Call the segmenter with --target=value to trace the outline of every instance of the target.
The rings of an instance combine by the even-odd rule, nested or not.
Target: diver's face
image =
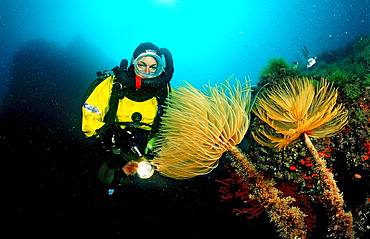
[[[155,73],[157,69],[158,65],[156,61],[153,57],[147,56],[143,57],[137,62],[137,69],[141,72],[147,74]],[[135,71],[136,76],[139,76],[139,74]]]

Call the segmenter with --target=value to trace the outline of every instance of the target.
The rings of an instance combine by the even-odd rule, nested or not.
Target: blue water
[[[130,59],[133,51],[139,43],[150,41],[161,47],[166,47],[172,52],[175,64],[175,74],[172,81],[173,87],[186,80],[198,87],[209,82],[219,82],[232,75],[238,78],[250,77],[254,83],[258,82],[259,71],[269,57],[282,57],[289,61],[306,61],[300,52],[303,43],[313,55],[325,50],[339,48],[361,35],[370,33],[370,0],[337,0],[295,1],[239,0],[217,1],[181,0],[101,1],[69,1],[61,0],[35,1],[27,0],[21,1],[3,0],[0,15],[1,72],[1,94],[5,91],[10,74],[9,69],[14,53],[27,42],[34,39],[44,39],[66,46],[76,38],[82,38],[105,54],[109,60],[101,62],[91,54],[91,61],[96,61],[102,68],[97,70],[110,69],[124,58]]]
[[[305,63],[307,59],[302,55],[302,44],[312,55],[342,47],[360,36],[370,34],[370,0],[324,0],[298,1],[237,0],[219,1],[197,0],[75,0],[0,0],[0,9],[0,132],[1,168],[0,179],[4,204],[11,213],[4,216],[10,228],[27,225],[28,231],[21,230],[11,233],[43,236],[57,238],[96,237],[97,233],[106,233],[108,238],[122,238],[128,235],[151,234],[153,239],[172,231],[192,238],[199,237],[208,238],[225,235],[229,238],[243,237],[254,238],[276,238],[276,229],[267,216],[262,214],[258,219],[250,220],[232,215],[230,207],[219,202],[218,186],[211,175],[179,182],[156,175],[149,180],[137,182],[136,186],[117,190],[111,195],[97,182],[96,175],[103,159],[91,151],[91,144],[84,139],[81,132],[81,100],[86,89],[95,78],[95,72],[110,69],[119,64],[122,58],[130,59],[135,48],[142,42],[151,42],[172,52],[175,66],[175,73],[171,83],[174,88],[186,80],[199,89],[203,84],[221,82],[232,75],[240,79],[250,77],[254,85],[259,81],[259,73],[270,57],[283,57],[288,63],[297,62]],[[326,235],[326,228],[321,228],[315,234]],[[222,169],[221,164],[214,172]]]

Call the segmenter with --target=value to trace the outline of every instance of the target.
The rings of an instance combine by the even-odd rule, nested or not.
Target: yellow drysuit
[[[84,103],[82,107],[82,130],[87,137],[96,137],[97,135],[96,131],[104,125],[103,119],[109,108],[109,101],[111,93],[113,81],[114,81],[114,75],[108,77],[98,85]],[[142,118],[141,123],[152,125],[157,114],[158,108],[158,102],[155,96],[151,99],[141,102],[136,102],[125,97],[119,101],[116,117],[116,122],[133,122],[131,118],[132,115],[137,112],[141,114]],[[147,126],[140,126],[140,128],[147,130],[151,130],[151,127]],[[123,128],[126,126],[120,126]]]

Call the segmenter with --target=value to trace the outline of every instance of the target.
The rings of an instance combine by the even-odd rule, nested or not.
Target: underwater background
[[[209,1],[175,0],[107,1],[20,1],[2,0],[0,11],[0,94],[1,114],[0,118],[1,180],[2,185],[4,233],[12,233],[13,237],[29,235],[57,238],[73,238],[100,234],[113,238],[142,235],[156,237],[183,235],[192,237],[233,236],[280,238],[265,211],[259,212],[259,206],[245,215],[244,204],[238,193],[224,194],[236,190],[249,191],[227,180],[235,178],[226,156],[221,158],[218,167],[209,174],[182,181],[165,178],[158,174],[147,180],[135,179],[131,187],[116,189],[114,195],[108,195],[109,187],[96,180],[96,174],[103,160],[92,149],[94,144],[83,136],[81,132],[81,102],[86,89],[95,78],[97,71],[110,70],[124,58],[130,60],[134,49],[142,42],[150,42],[169,49],[173,55],[175,71],[171,84],[174,89],[186,80],[199,89],[204,84],[222,82],[231,75],[241,79],[248,76],[257,88],[267,83],[277,85],[288,78],[301,77],[326,78],[339,89],[339,100],[349,111],[349,123],[340,134],[331,140],[325,139],[314,142],[332,169],[346,203],[346,210],[353,212],[357,236],[364,239],[369,235],[370,161],[369,104],[370,96],[370,4],[369,0],[281,1]],[[280,188],[294,182],[300,187],[289,191],[305,196],[306,212],[312,212],[310,238],[325,238],[327,233],[325,209],[314,203],[318,192],[309,164],[298,144],[289,152],[303,156],[297,160],[287,153],[278,154],[254,141],[247,135],[249,146],[241,145],[258,169],[276,180]],[[307,57],[317,57],[317,64],[306,69]],[[264,123],[254,120],[250,128],[258,127]],[[7,230],[16,226],[27,230]],[[224,188],[226,181],[229,188]]]

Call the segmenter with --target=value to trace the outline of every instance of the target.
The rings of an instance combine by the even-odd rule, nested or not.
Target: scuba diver
[[[106,72],[97,72],[98,77],[85,94],[82,110],[82,131],[87,137],[95,139],[96,145],[100,146],[102,150],[107,153],[108,158],[99,169],[98,179],[109,185],[114,181],[123,184],[130,181],[129,176],[136,174],[141,178],[149,178],[155,171],[148,161],[154,157],[152,151],[158,130],[163,107],[170,90],[170,84],[174,71],[172,56],[168,49],[158,47],[151,43],[142,43],[135,49],[129,68],[127,59],[122,60],[120,66],[112,69],[114,75]]]

